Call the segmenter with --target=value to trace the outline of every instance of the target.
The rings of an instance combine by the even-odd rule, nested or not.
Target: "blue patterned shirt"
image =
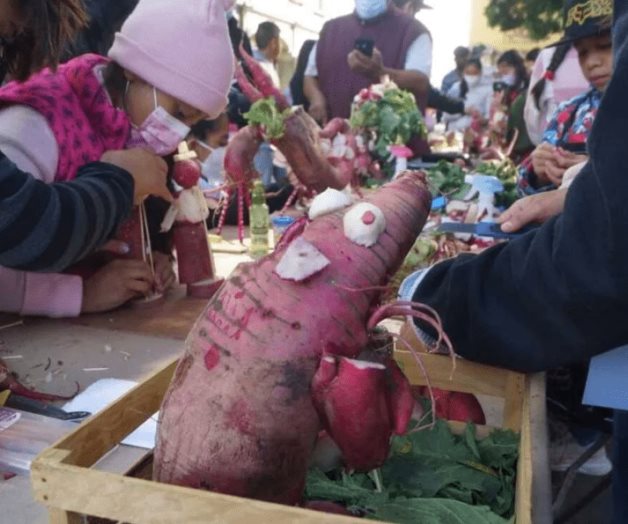
[[[594,88],[559,105],[545,131],[542,142],[561,147],[577,144],[586,144],[592,129],[593,123],[602,99],[602,93]],[[537,188],[537,179],[530,157],[519,166],[519,179],[518,184],[520,192],[527,195],[556,188],[553,184]]]

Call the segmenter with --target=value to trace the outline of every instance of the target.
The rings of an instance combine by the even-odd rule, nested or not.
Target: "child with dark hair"
[[[447,123],[449,131],[466,131],[472,124],[475,117],[485,121],[489,116],[492,95],[492,86],[483,81],[482,69],[482,65],[480,60],[476,58],[469,59],[464,69],[462,81],[456,83],[446,95],[452,98],[464,100],[464,114],[444,114],[443,122]]]
[[[566,37],[560,44],[573,44],[577,52],[582,73],[591,86],[588,91],[565,102],[558,107],[546,129],[541,143],[534,151],[530,158],[519,169],[519,188],[525,195],[560,188],[565,173],[569,168],[587,161],[588,157],[586,145],[604,92],[610,80],[613,71],[612,42],[610,28],[610,17],[594,17],[587,20],[585,24],[574,24],[566,28]],[[561,49],[556,49],[560,59]]]
[[[543,135],[558,105],[583,93],[589,89],[589,84],[583,75],[578,58],[578,53],[571,42],[545,49],[539,54],[531,73],[530,87],[524,111],[524,116],[529,137],[536,146],[542,142]]]

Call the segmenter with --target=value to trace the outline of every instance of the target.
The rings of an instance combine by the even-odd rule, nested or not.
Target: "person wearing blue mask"
[[[626,203],[628,192],[625,164],[625,153],[628,143],[625,127],[628,116],[628,45],[628,1],[615,0],[612,32],[615,69],[602,99],[588,143],[589,161],[569,188],[562,213],[544,223],[541,227],[507,243],[500,244],[478,255],[463,255],[438,264],[427,271],[415,273],[402,284],[400,295],[402,299],[425,303],[437,311],[458,354],[466,359],[524,372],[544,371],[582,362],[628,343],[628,332],[625,323],[628,313],[628,242],[628,221]],[[624,398],[624,407],[615,414],[613,453],[613,524],[626,524],[628,512],[628,413]],[[595,12],[592,0],[571,1],[567,14],[574,16]],[[425,325],[415,324],[419,334],[427,343],[431,337]],[[604,0],[595,6],[611,6],[610,0]],[[622,399],[616,395],[619,405]]]
[[[304,92],[310,103],[309,112],[321,124],[334,117],[349,118],[354,96],[362,89],[379,81],[386,74],[401,88],[411,91],[415,96],[421,108],[425,108],[429,89],[432,60],[432,41],[429,31],[422,23],[398,9],[391,0],[355,0],[355,11],[351,14],[328,21],[322,29],[318,43],[310,55],[310,60],[305,73]],[[372,44],[372,50],[367,46],[356,50],[356,41],[360,39]]]

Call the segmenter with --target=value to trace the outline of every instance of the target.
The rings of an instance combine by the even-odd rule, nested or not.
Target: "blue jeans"
[[[613,524],[628,524],[628,412],[624,411],[617,411],[615,414],[614,435],[613,452],[613,464],[614,468],[613,473]]]

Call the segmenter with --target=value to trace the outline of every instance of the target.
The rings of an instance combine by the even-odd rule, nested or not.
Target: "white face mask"
[[[509,74],[505,75],[502,75],[502,82],[511,87],[515,85],[516,81],[516,76],[513,74]]]
[[[470,88],[476,87],[480,82],[481,78],[479,75],[464,75],[464,79],[467,84]]]
[[[157,104],[157,97],[156,88],[153,86],[154,102],[154,110],[144,121],[140,126],[132,125],[130,138],[127,143],[127,147],[139,147],[147,149],[155,154],[159,156],[166,156],[176,151],[180,143],[186,138],[190,131],[189,127],[171,115],[162,107]],[[127,83],[127,90],[128,92],[129,83]]]
[[[359,18],[363,20],[367,20],[375,18],[386,12],[388,5],[388,0],[355,0],[356,12]]]

